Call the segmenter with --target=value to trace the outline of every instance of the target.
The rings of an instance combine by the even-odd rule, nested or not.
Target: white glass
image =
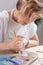
[[[23,51],[25,50],[25,45],[27,44],[27,40],[23,38],[23,40],[22,38],[19,42],[20,44],[19,48],[20,46],[20,50],[19,55],[22,56],[26,56],[24,57],[28,56],[27,52]],[[22,43],[23,43],[23,44],[22,45]]]

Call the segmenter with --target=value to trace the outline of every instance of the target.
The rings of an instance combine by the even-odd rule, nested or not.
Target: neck
[[[12,10],[11,15],[12,19],[16,22],[17,22],[17,18],[14,16],[15,12],[15,10]]]
[[[13,10],[8,10],[9,17],[11,15],[11,11]]]

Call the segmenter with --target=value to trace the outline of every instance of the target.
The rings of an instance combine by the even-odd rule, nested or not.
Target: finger
[[[23,36],[18,36],[20,35],[16,36],[19,38],[23,38]]]
[[[15,36],[14,41],[18,41],[22,39],[22,37],[18,36],[20,37],[16,37]]]

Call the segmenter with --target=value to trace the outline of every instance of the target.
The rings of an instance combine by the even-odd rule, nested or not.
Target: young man
[[[39,16],[40,13],[39,12],[41,8],[38,6],[36,2],[32,1],[29,2],[28,0],[18,0],[16,7],[17,8],[9,11],[4,11],[0,12],[0,50],[11,49],[16,50],[14,51],[18,51],[22,48],[20,46],[20,43],[22,47],[23,46],[24,48],[24,44],[19,42],[17,42],[23,38],[27,39],[29,42],[28,47],[31,47],[39,45],[39,41],[36,31],[37,31],[37,27],[35,23],[33,22],[37,19],[40,18],[40,14]],[[19,36],[14,37],[14,31],[16,31],[16,34]]]

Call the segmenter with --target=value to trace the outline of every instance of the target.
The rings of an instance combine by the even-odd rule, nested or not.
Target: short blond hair
[[[16,5],[17,10],[21,10],[22,6],[26,4],[27,5],[29,6],[25,9],[25,12],[24,10],[25,15],[28,15],[30,17],[31,16],[33,12],[39,12],[41,9],[38,5],[34,0],[18,0],[17,4]],[[31,6],[28,5],[31,4]]]

